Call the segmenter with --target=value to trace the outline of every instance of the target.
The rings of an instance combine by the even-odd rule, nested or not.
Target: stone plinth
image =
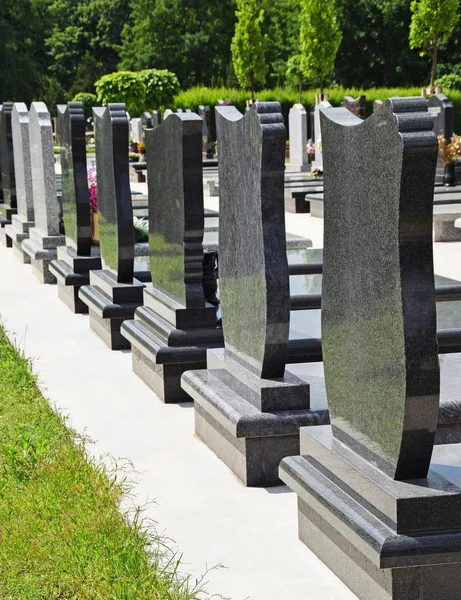
[[[16,192],[15,171],[12,134],[12,119],[13,103],[6,102],[0,105],[0,152],[1,180],[3,196],[3,202],[0,202],[0,226],[2,229],[7,225],[11,224],[11,219],[13,215],[17,213],[17,203]],[[11,247],[11,239],[2,231],[0,234],[0,241],[8,247]]]

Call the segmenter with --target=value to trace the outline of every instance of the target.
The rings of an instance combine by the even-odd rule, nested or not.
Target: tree
[[[264,10],[259,8],[256,0],[237,0],[237,8],[236,12],[237,22],[235,26],[235,33],[231,45],[232,58],[236,76],[242,88],[251,89],[251,96],[254,101],[256,86],[264,84],[267,70],[267,66],[265,62],[265,41],[260,28],[264,18]]]
[[[459,19],[459,10],[460,0],[412,0],[411,5],[412,18],[411,19],[409,40],[411,49],[420,49],[420,56],[430,55],[432,64],[431,69],[430,84],[431,90],[434,90],[434,85],[437,69],[437,58],[438,50],[446,45],[450,37],[453,30]]]
[[[299,53],[300,57],[300,68],[305,78],[320,86],[320,92],[323,96],[324,86],[327,78],[334,69],[335,60],[342,37],[337,18],[335,0],[323,0],[320,5],[317,0],[301,0]]]
[[[129,70],[156,69],[167,69],[175,73],[183,87],[199,84],[207,85],[224,83],[229,65],[231,61],[230,46],[235,21],[234,0],[221,0],[217,3],[206,0],[132,0],[130,18],[123,29],[120,68]]]

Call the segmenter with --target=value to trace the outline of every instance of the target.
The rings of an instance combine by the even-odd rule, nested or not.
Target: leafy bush
[[[185,109],[189,108],[196,113],[199,105],[208,105],[213,108],[219,99],[229,98],[240,111],[244,113],[246,102],[249,98],[249,92],[231,88],[218,88],[194,87],[175,96],[173,108],[179,107]],[[334,106],[339,106],[345,95],[349,95],[356,98],[362,94],[366,96],[367,108],[367,115],[372,114],[374,100],[378,99],[382,100],[397,96],[419,96],[422,88],[373,88],[365,90],[357,88],[343,88],[338,86],[327,89],[330,103]],[[287,126],[289,109],[298,101],[298,91],[286,88],[276,88],[271,90],[262,90],[256,94],[256,98],[261,101],[277,101],[281,103],[282,111]],[[454,105],[455,117],[454,130],[461,132],[461,92],[456,89],[449,89],[447,95]],[[313,89],[302,91],[302,103],[308,112],[314,109],[315,101],[315,96],[318,90]],[[308,119],[308,128],[310,137],[310,119]],[[212,117],[214,121],[214,110],[211,110]]]
[[[96,95],[91,93],[84,92],[80,92],[73,97],[72,102],[82,102],[85,116],[87,119],[92,116],[92,108],[98,104],[98,100]]]
[[[148,69],[150,70],[143,70],[138,73],[139,77],[144,84],[146,88],[144,109],[151,110],[166,106],[174,102],[174,97],[180,90],[180,84],[175,74],[166,70]]]
[[[461,90],[461,75],[454,73],[450,73],[452,74],[447,74],[442,76],[435,81],[435,85],[450,89],[451,90]]]
[[[95,84],[98,101],[105,105],[111,102],[123,102],[132,116],[146,110],[150,110],[170,104],[174,101],[174,94],[179,91],[179,83],[175,74],[165,70],[150,69],[137,72],[127,71],[122,71],[104,75]]]

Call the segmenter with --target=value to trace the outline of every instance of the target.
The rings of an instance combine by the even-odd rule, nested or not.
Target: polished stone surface
[[[325,205],[322,313],[322,343],[327,394],[334,435],[395,479],[425,477],[429,466],[437,423],[439,395],[439,372],[436,337],[436,315],[432,247],[432,195],[437,153],[437,142],[424,98],[388,99],[381,109],[363,122],[345,109],[330,109],[322,112],[322,136],[325,149]]]
[[[18,216],[29,222],[34,221],[33,186],[32,181],[31,156],[29,134],[29,113],[27,107],[24,103],[14,103],[12,114],[12,131],[14,155]]]
[[[63,213],[67,245],[73,248],[79,256],[91,256],[91,224],[87,172],[85,131],[86,123],[82,103],[70,102],[66,105],[58,105],[58,115],[61,149],[62,191]]]
[[[118,283],[131,283],[133,279],[134,255],[133,211],[132,206],[129,175],[128,150],[129,124],[124,104],[110,104],[105,108],[94,108],[97,172],[98,202],[101,255],[104,267],[116,275]]]
[[[428,110],[432,117],[434,122],[433,132],[438,136],[443,135],[445,139],[449,141],[453,135],[454,111],[453,102],[447,98],[444,94],[433,94],[428,100]]]
[[[0,154],[1,178],[3,193],[3,203],[14,210],[17,206],[16,201],[16,194],[15,171],[13,150],[12,127],[12,120],[13,102],[5,102],[0,105]],[[2,208],[1,214],[6,217],[6,213]]]
[[[53,146],[53,134],[51,116],[44,102],[32,102],[29,114],[29,136],[31,152],[32,179],[33,187],[35,229],[45,236],[60,236],[59,221],[60,209],[56,190],[55,165]]]
[[[146,131],[146,148],[148,172],[149,218],[149,239],[150,267],[153,286],[185,308],[205,308],[205,299],[203,289],[203,251],[204,217],[201,143],[202,137],[202,121],[198,115],[191,113],[183,113],[172,115],[157,128]]]
[[[226,350],[261,377],[282,377],[284,373],[289,330],[289,281],[286,249],[283,199],[286,131],[279,103],[258,103],[244,116],[234,107],[216,107],[216,115],[219,144],[220,206],[219,265],[221,304]]]

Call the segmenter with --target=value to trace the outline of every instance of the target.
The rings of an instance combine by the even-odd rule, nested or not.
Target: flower
[[[446,140],[443,135],[439,135],[437,139],[438,139],[440,153],[442,157],[444,164],[449,164],[454,162],[457,158],[461,157],[461,137],[454,134],[449,143]]]
[[[94,213],[98,213],[97,189],[96,166],[88,167],[87,176],[89,193],[90,205],[90,210]]]
[[[141,154],[145,154],[146,150],[145,149],[145,144],[143,142],[139,142],[138,145],[138,152]]]
[[[312,169],[310,173],[310,176],[315,177],[319,177],[323,175],[323,170],[319,169],[321,168],[315,167],[317,168]]]

